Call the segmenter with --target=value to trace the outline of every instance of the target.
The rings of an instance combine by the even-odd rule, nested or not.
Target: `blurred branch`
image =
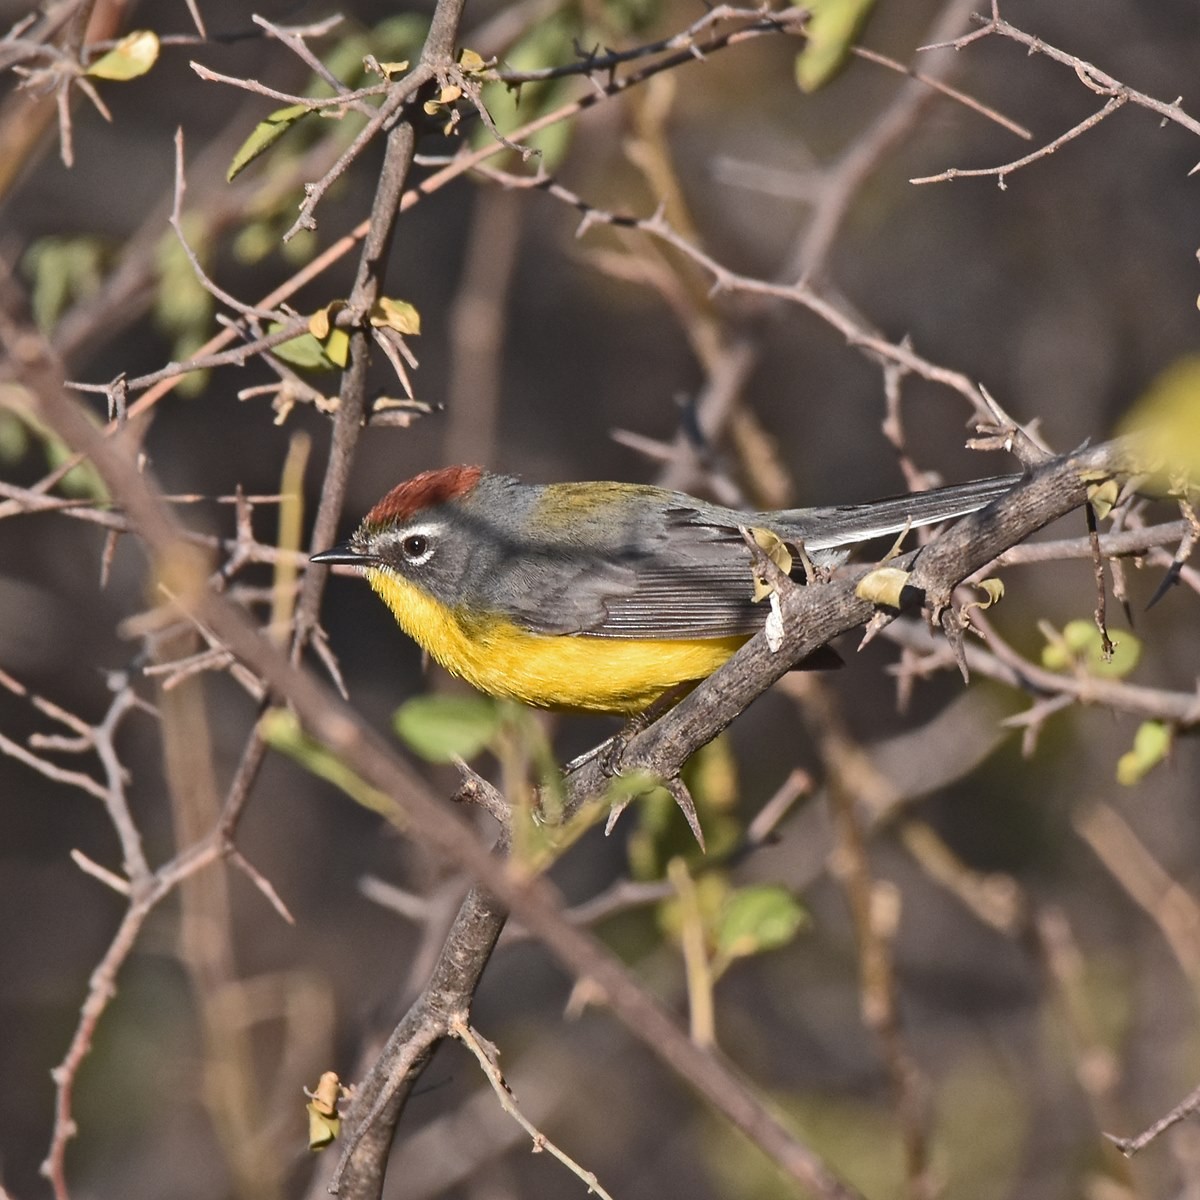
[[[1068,703],[1095,705],[1147,718],[1158,719],[1184,729],[1200,725],[1200,694],[1147,687],[1084,673],[1069,674],[1050,670],[1021,655],[1002,639],[986,619],[973,610],[970,620],[985,637],[988,649],[969,641],[963,647],[968,670],[1032,694],[1041,702],[1048,699],[1060,701],[1059,708]],[[948,669],[958,665],[951,648],[938,640],[927,628],[912,621],[900,620],[889,625],[882,633],[888,640],[930,656],[926,669]],[[1026,714],[1008,720],[1010,725],[1023,726],[1029,724]]]
[[[830,693],[815,676],[788,677],[787,691],[796,701],[824,764],[836,840],[830,856],[831,873],[843,890],[853,923],[857,942],[861,1016],[864,1024],[877,1038],[893,1094],[904,1150],[907,1194],[911,1200],[923,1200],[935,1194],[931,1175],[926,1084],[903,1028],[892,945],[900,917],[901,897],[894,885],[874,877],[867,849],[867,832],[860,814],[863,790],[880,791],[865,752],[853,740]]]
[[[1156,926],[1187,980],[1196,1004],[1200,1010],[1200,902],[1184,886],[1173,879],[1112,806],[1098,802],[1072,816],[1075,830],[1097,856],[1114,879]]]

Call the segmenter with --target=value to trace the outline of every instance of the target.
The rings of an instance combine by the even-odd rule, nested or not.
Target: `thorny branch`
[[[995,176],[1001,189],[1005,187],[1006,175],[1050,154],[1094,127],[1126,103],[1144,108],[1200,137],[1200,122],[1182,110],[1182,97],[1167,103],[1131,87],[1078,56],[1050,45],[1033,35],[1019,29],[1000,17],[998,0],[992,0],[990,19],[976,16],[982,28],[960,38],[923,47],[926,51],[948,47],[960,50],[989,36],[1005,37],[1026,47],[1028,54],[1040,54],[1071,68],[1084,86],[1107,101],[1102,108],[1071,129],[1027,156],[998,167],[975,169],[950,168],[937,175],[912,179],[912,184],[925,184],[975,176]]]
[[[70,1088],[80,1061],[90,1042],[90,1036],[111,991],[112,982],[132,943],[149,908],[183,878],[218,858],[233,853],[230,839],[241,807],[253,785],[253,780],[264,753],[262,743],[256,739],[250,739],[243,754],[243,765],[227,798],[226,817],[218,834],[200,847],[193,847],[171,863],[153,873],[152,886],[147,886],[139,898],[137,887],[132,884],[135,878],[148,882],[149,867],[144,862],[135,869],[130,866],[130,850],[123,835],[122,840],[126,858],[126,869],[131,881],[130,890],[133,900],[120,929],[93,980],[93,987],[83,1011],[83,1020],[57,1078],[60,1086],[60,1118],[56,1126],[56,1139],[48,1164],[48,1169],[55,1183],[56,1192],[65,1196],[65,1179],[62,1175],[62,1153],[73,1129],[70,1118]],[[697,248],[690,246],[659,217],[641,221],[631,221],[606,214],[590,207],[576,197],[560,189],[559,197],[577,205],[585,214],[585,226],[588,218],[608,221],[613,224],[629,224],[673,246],[711,273],[717,289],[767,295],[805,305],[828,321],[846,335],[848,341],[887,358],[893,363],[950,386],[968,398],[978,413],[989,411],[978,390],[966,377],[942,370],[915,355],[905,345],[881,342],[861,329],[852,320],[821,301],[819,297],[802,284],[792,287],[762,283],[730,272]],[[289,671],[278,659],[272,660],[269,649],[264,651],[246,627],[237,625],[236,615],[230,610],[222,607],[223,601],[208,592],[198,597],[185,595],[178,597],[183,606],[193,604],[202,612],[219,614],[213,622],[213,628],[222,645],[236,645],[244,660],[255,664],[280,692],[289,694],[294,683],[301,698],[300,708],[303,713],[307,713],[315,728],[322,730],[331,742],[341,745],[348,761],[359,766],[367,777],[374,775],[393,784],[402,783],[409,789],[416,787],[411,778],[406,778],[400,768],[367,739],[361,742],[344,724],[351,719],[348,713],[334,705],[327,719],[317,720],[318,704],[325,700],[319,694],[304,688],[298,681],[302,678]],[[761,689],[764,680],[778,664],[771,664],[770,670],[763,670],[763,661],[760,646],[757,659],[751,653],[733,670],[733,663],[728,673],[714,679],[711,687],[699,689],[693,698],[700,707],[700,717],[691,709],[686,709],[678,719],[681,725],[668,719],[658,725],[668,725],[674,732],[655,734],[656,726],[641,737],[651,739],[645,742],[635,739],[627,749],[624,761],[641,765],[648,763],[665,772],[676,770],[689,752],[686,747],[708,737],[732,717],[726,715],[729,711],[730,697],[736,694],[738,698],[732,701],[734,712],[747,703],[744,677],[747,672],[753,677],[753,687]],[[375,211],[370,222],[359,228],[368,236],[351,307],[361,315],[369,305],[371,297],[378,293],[379,281],[396,213],[413,204],[423,195],[427,195],[450,179],[482,161],[485,156],[465,155],[447,168],[449,174],[443,173],[442,183],[429,186],[428,182],[418,190],[405,192],[404,187],[412,151],[411,129],[406,134],[404,122],[400,122],[389,133],[388,163],[385,168],[384,185],[377,195]],[[845,1195],[850,1193],[824,1172],[821,1164],[772,1126],[769,1117],[756,1107],[752,1093],[744,1089],[720,1062],[707,1064],[690,1060],[666,1032],[662,1052],[664,1057],[674,1062],[677,1070],[703,1090],[724,1086],[732,1088],[731,1099],[726,1102],[726,1111],[738,1110],[729,1114],[744,1127],[756,1131],[797,1177],[804,1178],[822,1195]],[[524,888],[502,872],[486,858],[478,858],[483,850],[472,842],[470,851],[459,849],[455,852],[448,848],[462,832],[448,833],[444,826],[439,833],[430,836],[431,845],[442,845],[443,851],[470,867],[478,878],[497,890],[525,917],[533,930],[541,935],[569,963],[577,970],[586,970],[605,960],[594,956],[594,947],[589,950],[586,942],[572,941],[555,922],[559,921],[553,893],[534,886]],[[335,449],[330,459],[330,470],[323,493],[323,506],[318,521],[318,534],[314,536],[314,549],[322,544],[322,534],[328,540],[340,514],[344,493],[345,482],[361,422],[363,379],[361,364],[365,364],[367,353],[367,342],[359,331],[352,354],[352,365],[344,380],[338,413],[338,423],[335,435]],[[106,460],[113,479],[121,479],[122,483],[137,500],[130,507],[130,515],[89,510],[73,510],[73,515],[83,516],[90,511],[90,516],[85,517],[117,529],[142,533],[158,555],[165,556],[174,552],[172,548],[181,533],[161,512],[155,513],[152,494],[138,494],[138,488],[146,486],[127,465],[122,466],[118,458],[110,457]],[[1018,35],[1015,40],[1024,40],[1031,50],[1049,55],[1074,66],[1085,84],[1111,97],[1103,112],[1084,125],[1089,128],[1100,120],[1113,107],[1130,100],[1160,112],[1164,116],[1190,128],[1195,124],[1179,110],[1178,103],[1165,106],[1118,84],[1089,65],[1028,38],[1028,35]],[[933,597],[936,603],[948,602],[951,585],[961,577],[958,573],[969,565],[956,542],[956,548],[945,551],[945,558],[916,577],[925,583],[926,595]],[[651,1014],[650,1025],[659,1031],[670,1030],[673,1026],[662,1024],[661,1014],[655,1017],[653,1008],[639,1007],[637,996],[623,989],[627,983],[619,974],[602,967],[598,972],[599,977],[609,979],[609,999],[615,1011],[626,1020],[636,1020],[639,1015]],[[444,1036],[446,1029],[440,1027],[437,1033],[431,1035],[427,1029],[424,1035],[430,1039],[422,1044],[420,1036],[404,1042],[400,1057],[392,1059],[390,1081],[399,1087],[410,1086],[417,1073],[417,1063],[427,1060],[427,1052],[438,1037]],[[379,1142],[376,1160],[369,1169],[378,1172],[377,1176],[364,1176],[362,1186],[365,1190],[358,1192],[352,1176],[347,1176],[346,1194],[370,1194],[370,1189],[382,1179],[382,1164],[386,1159],[386,1145],[390,1137],[391,1127],[383,1116],[383,1109],[377,1109],[375,1115],[381,1119],[368,1124],[365,1135],[358,1144],[359,1149],[366,1148],[371,1140]],[[300,606],[296,621],[295,657],[307,638],[313,635],[323,572],[311,572],[304,582]],[[485,909],[491,904],[492,912],[479,919],[484,930],[472,968],[475,972],[474,980],[483,968],[490,946],[488,942],[494,943],[493,925],[497,934],[503,922],[505,909],[486,891],[478,890],[475,894],[478,915],[479,908]],[[1164,708],[1164,694],[1160,693],[1152,697],[1141,695],[1137,690],[1118,683],[1102,693],[1090,692],[1078,694],[1080,699],[1093,699],[1100,703],[1113,704],[1118,707],[1126,703],[1136,711],[1139,703],[1146,709],[1157,703],[1159,713]],[[1030,674],[1026,663],[1014,663],[1011,657],[1005,659],[1005,650],[993,648],[990,660],[973,648],[968,648],[967,657],[978,670],[978,663],[991,662],[996,670],[1008,668],[1013,679],[1026,684],[1040,683],[1048,687],[1049,683]],[[438,11],[444,22],[440,30],[441,41],[435,46],[433,35],[427,45],[423,63],[436,61],[440,53],[444,62],[453,44],[453,28],[457,23],[457,13],[452,13],[454,5],[441,4]],[[1079,502],[1077,488],[1072,492],[1072,480],[1068,478],[1056,478],[1055,486],[1062,490],[1053,503],[1038,492],[1038,501],[1046,506],[1044,512],[1037,510],[1043,516],[1052,509],[1056,514],[1069,501],[1068,507],[1075,507]],[[111,752],[111,742],[105,742],[99,732],[117,706],[115,700],[113,708],[102,724],[89,732],[77,730],[77,736],[84,738],[101,738],[94,748],[100,757],[108,780],[116,762],[115,757],[102,750],[105,745]],[[1120,546],[1134,549],[1155,544],[1153,539],[1164,535],[1161,530],[1132,530],[1115,536]],[[59,503],[42,496],[41,492],[27,490],[28,494],[20,496],[9,493],[11,499],[24,511],[32,510],[44,501],[48,504]],[[225,359],[220,356],[212,356],[202,361],[213,366],[225,361],[245,361],[248,355],[275,343],[265,339],[261,339],[252,345],[235,352],[240,358]],[[109,804],[114,794],[111,789],[92,780],[90,785],[84,784],[72,774],[69,780]],[[388,120],[402,109],[407,96],[396,99],[397,92],[392,92],[392,105],[386,118],[378,120],[371,130],[372,135],[385,127]],[[992,32],[1012,37],[1020,33],[999,20],[994,11],[990,27],[979,32]],[[320,191],[315,189],[310,195],[296,227],[300,227],[311,220],[311,213],[320,197]],[[366,144],[364,140],[356,143],[328,177],[330,182]],[[1196,707],[1172,707],[1173,702],[1165,706],[1177,714],[1181,722],[1194,722],[1196,718]],[[862,610],[848,604],[838,620],[850,622],[847,629],[862,619]],[[1024,536],[1023,524],[1011,520],[999,542]],[[1051,151],[1054,144],[1018,162],[991,172],[1000,175],[1002,182],[1004,172]],[[558,121],[578,112],[589,105],[582,102],[552,115]],[[587,793],[587,772],[577,781],[573,781],[573,792],[577,798]],[[148,377],[136,382],[141,386],[171,377],[164,372],[156,377]],[[447,949],[462,950],[467,943],[454,941],[453,937],[446,942]],[[66,415],[67,409],[60,407],[57,411],[63,422],[64,431],[72,423]],[[594,61],[577,64],[572,71],[597,69]],[[615,94],[632,81],[624,80],[619,88],[615,84],[608,90],[602,90],[605,95]],[[361,234],[357,230],[355,237],[343,240],[340,252],[345,252]],[[543,178],[535,181],[534,186],[545,186],[548,191],[552,191],[560,185],[548,185]],[[436,68],[430,68],[413,88],[436,74]],[[34,768],[47,771],[61,769],[43,760],[42,765]],[[804,635],[805,642],[821,635],[806,628]],[[655,53],[672,48],[665,43],[656,50],[643,50],[642,53]],[[463,994],[468,1005],[473,986],[473,980]],[[1003,551],[1019,559],[1024,549]],[[243,315],[257,315],[257,311],[245,305]],[[285,334],[276,335],[280,341],[294,335],[295,329]],[[258,551],[265,555],[273,551],[273,547],[258,547]],[[777,29],[782,13],[770,19]],[[695,51],[695,46],[687,46],[684,51],[691,56]],[[47,402],[52,409],[61,398],[53,398]],[[461,975],[457,981],[461,986],[468,978]],[[1069,135],[1076,136],[1084,130],[1082,126]],[[1172,529],[1172,537],[1180,532],[1176,527],[1163,527]],[[337,97],[340,103],[347,104],[347,97]],[[790,643],[784,653],[791,653],[794,648]],[[514,180],[510,177],[502,181],[512,184]],[[721,44],[735,44],[735,38]],[[997,543],[991,547],[998,554]],[[452,964],[456,971],[462,964]],[[654,69],[665,69],[660,63]],[[1055,143],[1067,140],[1065,135]],[[891,628],[896,631],[902,627],[896,625]],[[17,748],[24,754],[29,755],[23,748]],[[34,496],[41,496],[42,500],[33,500]],[[414,791],[413,795],[421,796],[420,791]],[[435,17],[435,32],[439,28]],[[231,651],[224,650],[227,659]],[[244,546],[239,537],[237,545]],[[229,541],[222,544],[229,549]],[[1029,486],[1034,488],[1036,478]],[[437,826],[434,820],[431,829]]]

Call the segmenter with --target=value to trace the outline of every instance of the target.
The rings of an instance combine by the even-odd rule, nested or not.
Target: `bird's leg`
[[[619,778],[621,774],[621,761],[628,746],[637,736],[673,707],[695,686],[695,681],[674,686],[660,696],[645,709],[633,715],[617,733],[570,762],[564,770],[568,774],[585,763],[600,756],[602,773],[609,778]],[[704,841],[694,804],[680,780],[663,781],[675,799],[702,848]],[[632,793],[615,801],[611,807],[605,828],[606,836],[611,834],[617,820],[634,797]]]
[[[619,731],[569,762],[562,768],[566,776],[596,758],[602,756],[601,769],[606,776],[611,778],[620,774],[620,761],[625,749],[632,740],[678,703],[696,685],[693,681],[670,688],[644,709],[631,715]]]

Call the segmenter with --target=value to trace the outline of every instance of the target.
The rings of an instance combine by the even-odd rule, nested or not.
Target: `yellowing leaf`
[[[309,1118],[309,1150],[316,1151],[323,1149],[340,1135],[340,1118],[338,1112],[338,1102],[348,1092],[340,1083],[338,1075],[332,1071],[326,1071],[321,1076],[316,1089],[308,1094],[310,1098],[306,1108]]]
[[[1146,721],[1139,726],[1135,734],[1132,749],[1120,757],[1117,764],[1116,775],[1118,782],[1125,786],[1132,786],[1139,782],[1149,771],[1168,755],[1172,741],[1172,732],[1169,726],[1157,721]]]
[[[116,46],[94,62],[86,69],[85,74],[91,77],[116,81],[126,81],[144,75],[156,62],[160,47],[158,36],[152,30],[132,31],[119,41]]]
[[[310,1151],[320,1151],[336,1140],[340,1133],[340,1118],[336,1116],[329,1116],[318,1111],[311,1101],[306,1107],[309,1119],[308,1147]]]
[[[401,61],[379,62],[376,64],[385,77],[389,82],[406,72],[410,65],[408,60]]]
[[[463,71],[468,74],[477,73],[485,69],[486,63],[482,56],[470,49],[462,49],[459,58],[459,64]]]
[[[1088,499],[1098,519],[1103,520],[1108,516],[1120,493],[1120,488],[1116,480],[1108,479],[1101,483],[1090,485],[1087,492]]]
[[[979,582],[976,586],[985,593],[985,599],[967,602],[962,608],[961,615],[969,624],[971,609],[977,609],[983,611],[991,607],[1004,597],[1005,587],[1003,581],[996,577],[990,577]]]
[[[309,332],[316,338],[322,341],[329,336],[330,331],[333,327],[333,319],[344,306],[344,301],[334,301],[313,313],[308,322]]]
[[[759,528],[751,528],[749,532],[755,543],[784,575],[790,574],[793,562],[792,556],[785,543],[771,530]],[[757,603],[777,591],[772,583],[754,572],[753,601]]]
[[[297,123],[304,118],[313,115],[313,110],[301,103],[276,110],[259,123],[234,155],[226,175],[227,182],[231,182],[253,161],[267,150]]]
[[[869,572],[856,585],[855,592],[858,597],[869,601],[874,604],[900,609],[903,589],[907,585],[910,573],[899,568],[881,567]]]
[[[373,306],[370,317],[370,323],[375,326],[391,328],[403,335],[420,335],[420,313],[410,302],[382,297]]]

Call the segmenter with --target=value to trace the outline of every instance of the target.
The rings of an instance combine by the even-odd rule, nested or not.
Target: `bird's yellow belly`
[[[631,639],[535,634],[495,615],[479,617],[456,613],[417,588],[389,574],[372,568],[365,573],[372,587],[385,602],[402,628],[442,666],[486,693],[540,707],[631,713],[644,709],[669,688],[706,677],[724,663],[747,638],[743,636],[697,640]]]

